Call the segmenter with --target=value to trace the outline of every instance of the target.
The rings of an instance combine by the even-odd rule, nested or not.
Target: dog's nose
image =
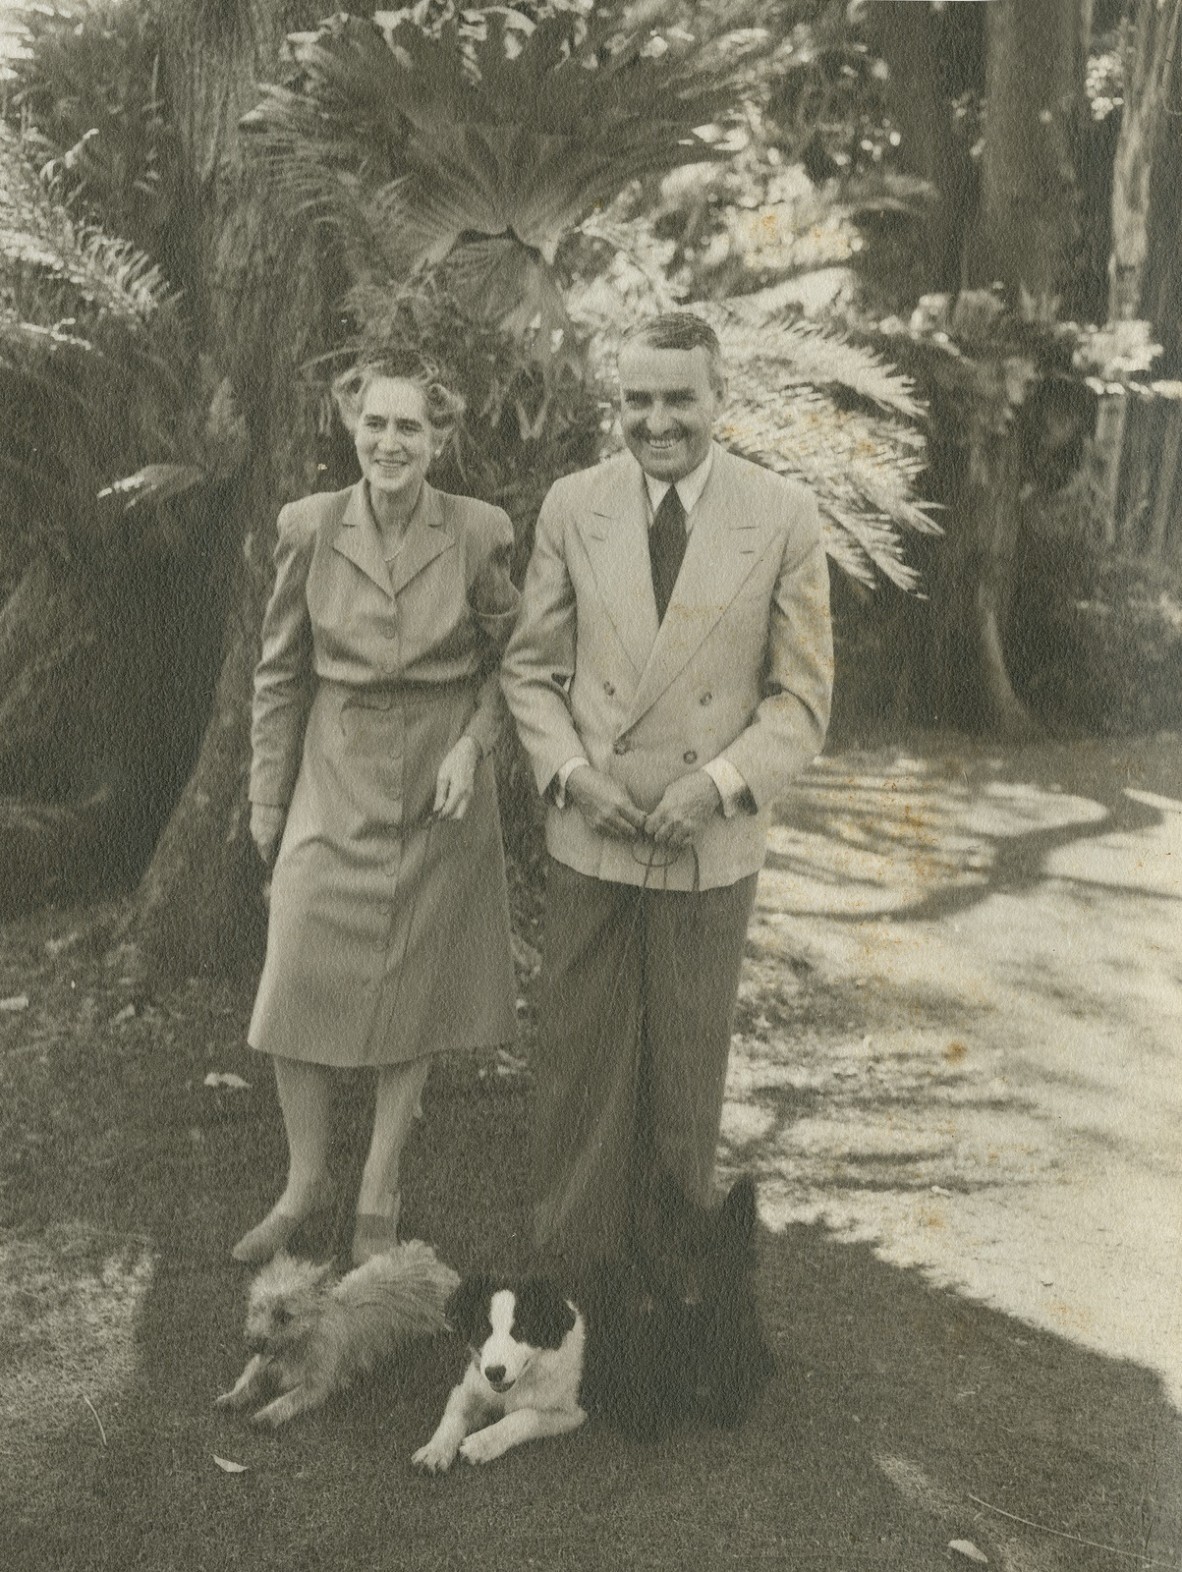
[[[506,1367],[503,1365],[493,1365],[485,1368],[484,1373],[490,1384],[496,1385],[504,1381],[506,1373]]]

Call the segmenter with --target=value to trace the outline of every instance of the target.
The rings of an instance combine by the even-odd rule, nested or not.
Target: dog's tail
[[[409,1240],[373,1257],[345,1276],[334,1290],[334,1298],[356,1310],[364,1309],[380,1315],[392,1334],[399,1337],[431,1336],[444,1329],[444,1308],[449,1297],[459,1282],[458,1274],[440,1259],[432,1247],[420,1240]]]

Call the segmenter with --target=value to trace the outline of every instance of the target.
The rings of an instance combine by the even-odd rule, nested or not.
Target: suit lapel
[[[765,549],[771,534],[770,524],[752,516],[737,488],[734,465],[725,451],[716,447],[709,480],[692,516],[692,525],[681,570],[665,616],[656,635],[630,712],[633,722],[666,691],[719,621]]]
[[[379,533],[368,504],[364,482],[359,482],[351,489],[334,541],[334,548],[377,585],[387,596],[394,597],[435,558],[455,544],[454,536],[446,526],[437,493],[425,483],[411,518],[404,544],[390,565],[386,564]]]
[[[601,486],[578,525],[604,604],[618,636],[637,673],[642,673],[657,635],[658,625],[652,586],[647,533],[647,513],[643,493],[643,479],[636,463],[624,455],[605,466]]]

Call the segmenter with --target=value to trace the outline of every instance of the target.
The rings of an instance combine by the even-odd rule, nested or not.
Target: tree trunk
[[[1079,245],[1077,164],[1086,107],[1084,89],[1092,0],[997,0],[987,8],[986,122],[975,233],[968,260],[970,283],[988,287],[997,281],[1042,303],[1062,296]]]
[[[976,539],[979,559],[973,609],[982,716],[988,729],[1010,741],[1026,740],[1040,730],[1012,685],[1005,654],[1005,635],[1013,594],[1013,564],[1016,554],[1020,517],[1020,445],[1013,421],[1000,430],[994,423],[978,422],[971,432],[966,509],[959,527],[969,527]]]
[[[1126,40],[1124,104],[1114,164],[1108,315],[1111,322],[1149,318],[1165,351],[1161,374],[1175,377],[1182,362],[1182,328],[1177,307],[1182,281],[1182,123],[1177,112],[1182,93],[1182,0],[1138,0]],[[1125,536],[1124,519],[1133,514],[1146,494],[1159,496],[1155,507],[1167,512],[1173,499],[1144,464],[1155,462],[1152,452],[1141,461],[1129,440],[1128,400],[1109,397],[1102,406],[1097,431],[1103,501],[1114,544]]]
[[[1067,286],[1078,245],[1078,159],[1092,0],[994,0],[986,19],[986,122],[978,208],[966,255],[967,276],[978,286],[1002,285],[1020,307],[1027,299],[1048,317]],[[978,365],[978,385],[969,417],[968,468],[961,512],[952,528],[968,537],[961,561],[973,564],[968,612],[975,635],[975,697],[983,726],[1014,739],[1036,733],[1037,724],[1014,689],[1006,661],[1005,644],[1021,518],[1020,446],[1011,408],[1013,378],[1021,368],[988,361],[986,351]],[[940,606],[940,619],[956,614],[949,605]]]
[[[263,926],[262,872],[249,841],[246,801],[251,680],[261,617],[270,583],[269,563],[275,518],[282,503],[315,489],[318,398],[301,380],[301,368],[320,345],[324,326],[324,292],[315,239],[279,212],[261,175],[249,167],[237,130],[238,119],[257,101],[256,81],[273,74],[283,28],[297,20],[278,5],[243,4],[233,16],[196,0],[181,0],[168,14],[167,78],[193,191],[199,294],[194,304],[199,339],[220,377],[227,376],[248,429],[249,457],[225,519],[223,571],[233,589],[211,719],[194,769],[161,838],[141,888],[129,936],[151,969],[170,974],[254,965]]]
[[[966,93],[982,90],[982,16],[977,6],[953,5],[941,13],[907,0],[881,0],[866,11],[869,43],[889,68],[885,97],[891,118],[900,134],[899,159],[901,169],[931,183],[939,197],[925,224],[928,289],[955,293],[961,278],[962,253],[974,206],[976,178],[967,137],[959,134],[954,121],[954,101]]]

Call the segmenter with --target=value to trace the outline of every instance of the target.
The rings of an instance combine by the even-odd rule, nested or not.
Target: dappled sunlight
[[[795,794],[782,824],[772,829],[764,894],[794,913],[862,918],[872,913],[905,916],[937,892],[955,890],[988,894],[998,844],[1049,832],[1058,834],[1104,822],[1109,811],[1097,802],[1028,784],[986,779],[969,782],[949,774],[947,761],[924,762],[904,757],[891,759],[889,776],[842,769],[840,758],[818,760]]]
[[[886,754],[821,760],[775,828],[750,936],[723,1123],[723,1168],[757,1175],[764,1223],[823,1222],[842,1238],[870,1242],[884,1258],[1095,1348],[1158,1369],[1182,1403],[1182,1078],[1178,1074],[1178,1002],[1182,981],[1182,800],[1094,771],[1089,757],[1048,745],[1007,759],[985,753],[929,761]],[[1162,748],[1157,771],[1169,780],[1178,755]]]

